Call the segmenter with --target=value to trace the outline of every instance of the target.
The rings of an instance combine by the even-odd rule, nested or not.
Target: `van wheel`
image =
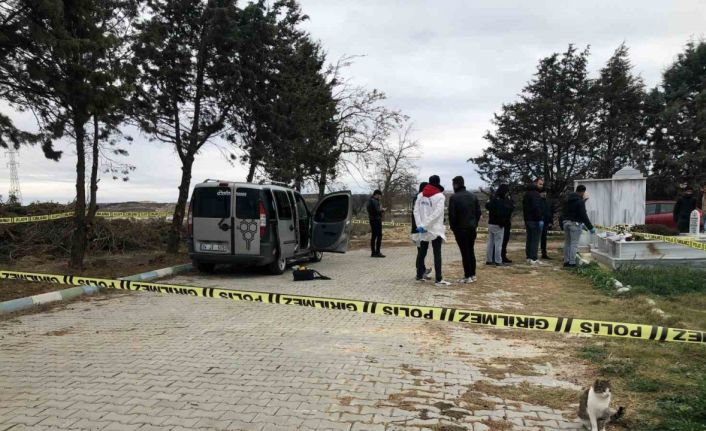
[[[215,265],[214,263],[200,262],[198,261],[194,262],[194,263],[196,267],[199,272],[210,273],[214,271]]]
[[[275,275],[279,275],[283,274],[286,268],[286,259],[278,255],[277,259],[268,265],[268,270],[271,274]]]
[[[322,260],[323,256],[323,252],[317,251],[313,251],[310,258],[310,262],[319,262]]]

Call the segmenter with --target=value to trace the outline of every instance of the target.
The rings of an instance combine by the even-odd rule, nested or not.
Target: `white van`
[[[329,194],[319,201],[314,210],[310,211],[303,197],[293,189],[273,184],[258,184],[216,180],[208,180],[195,185],[190,202],[188,217],[188,241],[189,255],[198,271],[211,272],[217,264],[233,264],[247,266],[266,266],[272,274],[282,274],[288,262],[303,259],[320,262],[323,252],[346,253],[351,232],[352,204],[351,193],[346,191]]]

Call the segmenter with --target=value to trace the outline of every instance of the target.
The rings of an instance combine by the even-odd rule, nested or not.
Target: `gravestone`
[[[586,208],[588,216],[593,224],[609,227],[621,224],[627,224],[632,225],[645,223],[646,191],[646,178],[636,169],[629,167],[624,167],[611,178],[603,179],[584,179],[575,181],[575,186],[582,184],[586,187],[589,198],[586,202]]]

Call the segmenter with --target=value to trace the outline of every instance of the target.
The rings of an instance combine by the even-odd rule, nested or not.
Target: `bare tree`
[[[336,128],[335,141],[331,146],[329,154],[325,158],[326,162],[321,164],[317,180],[320,198],[325,193],[327,185],[342,171],[362,174],[364,168],[369,166],[376,151],[380,149],[393,130],[399,127],[407,119],[400,111],[387,108],[382,104],[386,99],[386,95],[376,89],[370,90],[352,84],[342,76],[342,70],[352,64],[354,56],[344,56],[327,71],[337,109],[333,122]]]
[[[396,128],[395,136],[385,141],[372,153],[374,157],[373,168],[368,177],[367,181],[371,186],[381,190],[383,194],[383,199],[387,205],[391,205],[393,199],[397,197],[407,197],[414,194],[416,190],[417,176],[417,166],[415,162],[420,153],[420,147],[418,142],[411,137],[413,131],[411,123]]]

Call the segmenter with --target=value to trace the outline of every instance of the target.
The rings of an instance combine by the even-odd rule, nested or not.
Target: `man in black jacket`
[[[564,253],[564,267],[576,267],[576,256],[578,249],[579,240],[584,227],[588,229],[591,233],[595,233],[595,230],[587,215],[585,206],[586,194],[586,187],[583,185],[578,185],[575,193],[570,193],[567,198],[561,218],[565,234]]]
[[[548,231],[552,228],[555,210],[554,204],[547,196],[547,190],[545,187],[541,192],[542,213],[544,225],[541,234],[540,249],[541,247],[541,258],[544,260],[551,260],[547,252],[547,241]]]
[[[367,205],[367,209],[371,231],[371,257],[378,258],[384,258],[385,256],[380,251],[382,239],[382,216],[385,210],[381,205],[380,201],[382,194],[380,190],[375,190]]]
[[[456,176],[452,181],[454,192],[449,201],[449,223],[450,227],[453,232],[461,253],[464,271],[464,278],[460,281],[463,283],[472,283],[476,281],[476,260],[474,250],[478,224],[481,216],[481,210],[478,200],[475,195],[466,190],[463,176]]]
[[[527,190],[523,197],[523,215],[525,223],[526,235],[526,254],[527,262],[532,265],[536,265],[539,263],[538,258],[538,251],[541,234],[544,224],[543,219],[541,199],[538,185],[543,183],[540,179],[536,182],[528,185]]]
[[[690,219],[691,212],[697,208],[697,201],[693,194],[693,189],[691,186],[687,186],[682,197],[677,200],[673,210],[673,220],[677,225],[680,233],[689,233]]]

